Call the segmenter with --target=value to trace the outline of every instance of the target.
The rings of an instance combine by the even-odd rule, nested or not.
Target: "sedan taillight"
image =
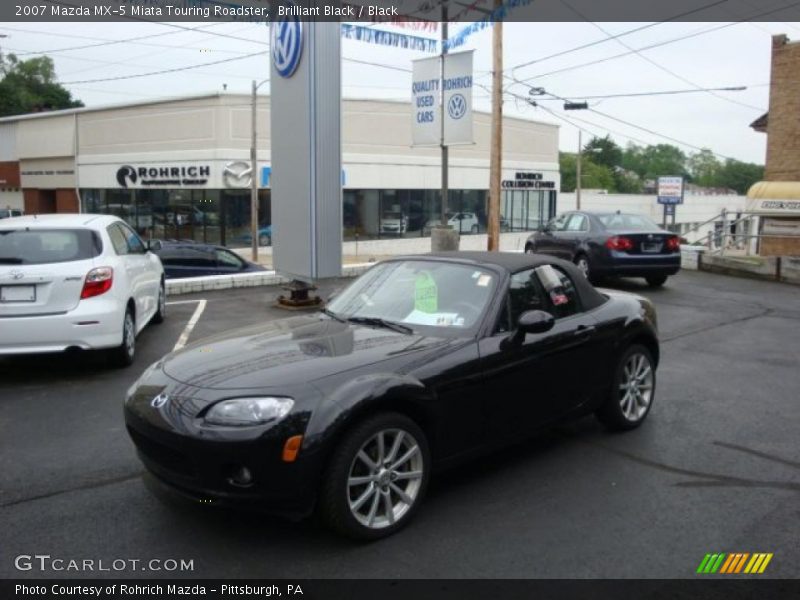
[[[672,236],[667,239],[666,246],[667,250],[672,251],[676,251],[680,250],[680,240],[678,236]]]
[[[623,251],[633,250],[633,244],[632,240],[626,237],[622,236],[614,236],[609,238],[606,242],[606,247],[612,250]]]
[[[86,299],[104,294],[111,289],[113,282],[113,269],[110,267],[100,267],[91,270],[86,276],[83,288],[81,292],[81,299]]]

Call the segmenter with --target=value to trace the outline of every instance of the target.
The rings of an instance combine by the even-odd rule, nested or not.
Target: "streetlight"
[[[259,210],[258,201],[257,155],[257,113],[256,109],[257,101],[257,91],[260,86],[269,81],[269,78],[257,83],[256,80],[252,80],[251,117],[251,123],[252,127],[250,156],[251,162],[251,216],[252,258],[253,262],[258,262],[258,247],[259,243],[258,228],[258,214]]]

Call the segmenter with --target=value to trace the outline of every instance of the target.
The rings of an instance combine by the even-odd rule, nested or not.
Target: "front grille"
[[[144,436],[132,428],[128,427],[128,431],[138,450],[148,459],[159,466],[167,470],[177,474],[193,478],[197,476],[196,470],[191,460],[183,454],[169,447]]]

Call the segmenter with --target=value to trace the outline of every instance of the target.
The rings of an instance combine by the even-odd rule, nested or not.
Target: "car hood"
[[[448,343],[447,339],[404,333],[341,322],[326,317],[312,316],[298,316],[233,331],[197,342],[165,357],[161,366],[167,376],[182,383],[210,389],[240,389],[295,385],[407,355],[416,357],[420,353],[434,350]]]

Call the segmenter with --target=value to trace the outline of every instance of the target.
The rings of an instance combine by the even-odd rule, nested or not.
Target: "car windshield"
[[[102,244],[98,236],[90,230],[84,229],[53,229],[41,230],[19,229],[0,229],[0,264],[41,264],[65,262],[89,259],[100,254],[102,248]]]
[[[435,335],[450,333],[458,336],[478,325],[486,307],[494,293],[498,277],[490,271],[479,267],[443,262],[416,260],[403,261],[390,261],[376,265],[352,284],[328,305],[329,312],[340,319],[377,319],[397,323]]]
[[[597,217],[606,229],[615,230],[650,231],[661,229],[652,220],[645,216],[628,214],[605,214],[597,215]]]

